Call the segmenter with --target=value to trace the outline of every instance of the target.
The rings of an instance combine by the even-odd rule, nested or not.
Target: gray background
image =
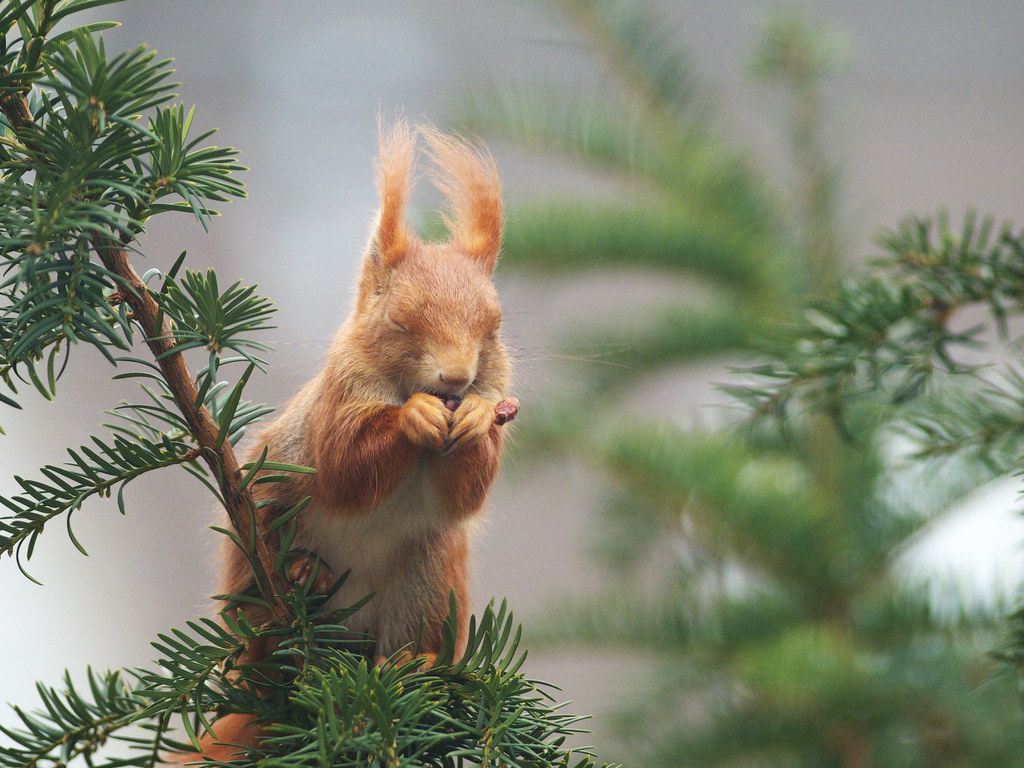
[[[569,24],[537,3],[478,0],[311,1],[137,0],[100,12],[125,24],[107,35],[111,46],[150,45],[176,59],[182,101],[198,104],[197,126],[220,128],[216,142],[243,148],[249,199],[226,206],[207,236],[186,216],[156,220],[144,248],[148,266],[166,267],[187,246],[193,268],[217,266],[222,279],[255,282],[280,305],[271,374],[253,383],[249,396],[279,405],[315,370],[331,334],[344,316],[375,202],[371,171],[378,111],[443,121],[446,111],[463,93],[541,79],[566,88],[603,82],[606,73]],[[969,206],[1024,224],[1023,60],[1024,8],[1019,0],[862,0],[808,4],[847,36],[851,57],[830,88],[833,117],[828,129],[833,153],[845,169],[843,211],[850,254],[869,254],[871,234],[908,213],[948,208],[957,216]],[[0,700],[34,705],[33,680],[57,683],[61,670],[149,664],[151,637],[209,608],[205,596],[214,589],[212,513],[200,487],[182,472],[138,481],[128,492],[131,513],[122,519],[110,503],[93,501],[74,516],[77,534],[93,556],[84,559],[55,524],[30,565],[46,589],[25,581],[8,560],[0,566]],[[519,455],[498,482],[475,561],[477,603],[505,595],[522,618],[537,615],[557,595],[593,593],[601,580],[587,553],[592,525],[588,512],[601,487],[580,465],[538,468]],[[777,97],[750,84],[744,73],[758,25],[775,3],[724,0],[704,3],[659,2],[712,93],[725,131],[755,150],[774,183],[784,189],[787,176]],[[13,474],[29,475],[101,430],[101,411],[134,391],[108,385],[109,368],[87,350],[80,350],[55,404],[26,398],[26,410],[0,414],[8,436],[0,438],[0,493],[14,493]],[[500,273],[508,332],[520,357],[518,390],[526,408],[563,377],[587,372],[551,364],[553,336],[607,288],[607,281],[535,284]],[[549,649],[532,653],[527,673],[559,683],[576,711],[601,713],[639,670],[616,655]],[[494,143],[511,206],[538,193],[607,194],[615,185],[556,159]],[[651,381],[638,410],[698,421],[723,369],[711,363],[696,372]],[[975,538],[986,531],[1014,559],[1019,536],[996,523],[963,522],[937,559],[961,559],[973,573],[994,560],[991,541]],[[627,279],[617,284],[617,299],[627,304],[644,298],[645,284]]]

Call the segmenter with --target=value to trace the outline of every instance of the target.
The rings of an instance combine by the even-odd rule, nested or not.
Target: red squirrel
[[[255,461],[266,446],[268,460],[314,467],[316,474],[298,476],[291,482],[253,486],[264,517],[286,510],[308,494],[313,500],[297,517],[298,533],[292,546],[315,554],[334,574],[350,573],[327,607],[347,607],[372,592],[375,596],[345,622],[350,631],[372,635],[378,661],[412,645],[430,662],[439,649],[452,591],[457,605],[456,653],[465,647],[468,621],[467,564],[471,539],[499,464],[506,422],[514,416],[519,403],[509,397],[511,366],[500,332],[502,313],[491,277],[500,252],[503,221],[500,183],[496,167],[486,149],[428,127],[412,128],[402,120],[381,135],[377,175],[380,209],[364,258],[354,310],[333,339],[322,370],[293,397],[278,417],[260,430],[247,456]],[[438,243],[419,240],[405,218],[419,136],[424,140],[434,183],[447,198],[448,240]],[[225,541],[221,591],[238,595],[254,588],[251,570],[240,549]],[[257,739],[248,717],[230,714],[215,723],[216,743],[251,744]],[[222,760],[238,748],[218,746],[207,735],[203,754]]]

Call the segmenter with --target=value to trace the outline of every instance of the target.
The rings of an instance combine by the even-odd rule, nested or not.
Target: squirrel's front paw
[[[435,396],[424,393],[416,393],[409,398],[399,411],[399,429],[414,445],[440,451],[444,446],[448,437],[450,420],[453,414],[445,407],[444,402]]]
[[[494,405],[477,395],[471,394],[465,397],[454,412],[452,422],[447,439],[442,450],[442,455],[446,455],[462,448],[475,444],[487,434],[490,428],[495,421]]]
[[[329,567],[314,553],[304,549],[297,549],[289,550],[286,558],[288,576],[292,582],[303,588],[311,595],[326,595],[331,589],[336,579]]]

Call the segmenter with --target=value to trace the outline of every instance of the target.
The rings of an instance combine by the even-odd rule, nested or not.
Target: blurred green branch
[[[991,272],[1012,268],[1012,241],[993,246],[983,226],[968,239],[986,255],[955,276],[929,256],[898,281],[878,281],[859,294],[848,281],[839,290],[838,177],[824,140],[828,111],[822,90],[841,54],[839,40],[796,6],[780,7],[763,28],[751,68],[787,105],[787,132],[795,166],[791,194],[774,193],[714,118],[666,17],[637,1],[550,2],[581,35],[582,49],[598,60],[600,86],[571,95],[532,85],[472,97],[458,118],[470,127],[572,161],[608,177],[615,194],[521,205],[510,213],[505,261],[529,278],[578,283],[589,270],[615,280],[615,270],[629,269],[666,284],[663,305],[624,307],[562,334],[567,350],[618,364],[583,372],[582,397],[572,385],[525,409],[524,427],[534,447],[570,453],[600,472],[606,494],[600,511],[601,551],[615,569],[613,583],[591,599],[558,603],[545,633],[560,644],[581,643],[650,657],[650,675],[619,708],[620,733],[633,761],[643,765],[927,766],[963,764],[1016,765],[1021,735],[1012,727],[1007,687],[995,682],[977,691],[971,677],[988,668],[976,649],[994,641],[991,617],[959,615],[956,641],[925,599],[902,584],[894,564],[932,522],[949,512],[988,474],[959,461],[928,477],[901,473],[891,458],[894,437],[888,417],[867,394],[873,379],[903,375],[906,398],[929,355],[975,336],[933,324],[949,305],[921,299],[931,281],[967,289],[966,271],[976,270],[971,290],[980,297]],[[817,409],[790,420],[766,419],[726,435],[680,428],[671,413],[657,423],[621,406],[646,397],[645,385],[715,353],[748,363],[750,385],[728,385],[766,414],[788,414],[796,404]],[[780,321],[800,329],[751,368]],[[890,241],[905,250],[923,236],[911,226]],[[1009,396],[1002,414],[1007,431],[1014,419]],[[836,422],[859,439],[847,444],[837,434]],[[905,310],[922,302],[918,321],[907,321]],[[697,284],[672,295],[669,280]],[[863,394],[862,407],[844,407],[844,398]],[[944,233],[950,256],[963,250]],[[958,370],[951,358],[930,364]]]

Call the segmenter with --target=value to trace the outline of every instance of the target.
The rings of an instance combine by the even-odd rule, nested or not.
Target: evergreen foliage
[[[564,735],[575,731],[576,718],[552,710],[542,684],[524,679],[518,671],[526,656],[519,648],[519,632],[505,606],[487,608],[478,623],[473,620],[466,654],[454,659],[454,623],[449,629],[437,666],[425,673],[416,660],[379,667],[336,639],[345,629],[340,623],[355,609],[331,614],[307,613],[306,595],[297,595],[290,605],[296,618],[288,628],[255,627],[243,619],[223,618],[223,624],[207,619],[187,623],[187,630],[173,630],[154,641],[159,671],[138,670],[87,674],[88,692],[79,691],[68,676],[62,689],[38,686],[45,710],[30,713],[17,709],[23,728],[2,730],[12,743],[0,745],[2,765],[67,765],[76,757],[103,766],[149,766],[159,763],[163,752],[185,750],[210,723],[210,712],[257,712],[273,723],[269,739],[249,757],[265,766],[424,766],[503,765],[586,768],[593,760],[557,747]],[[280,646],[269,658],[243,666],[235,663],[247,646],[261,638],[274,638]],[[107,742],[126,745],[127,754],[105,760],[95,758],[96,751]],[[180,741],[169,729],[172,723],[181,722],[187,741]]]
[[[172,752],[193,751],[199,735],[225,713],[257,714],[271,735],[257,750],[224,766],[459,766],[593,767],[589,754],[562,747],[579,719],[560,712],[541,683],[522,677],[518,630],[509,610],[491,607],[472,623],[467,651],[454,657],[454,617],[448,618],[446,646],[430,671],[398,659],[379,667],[340,640],[345,619],[366,600],[343,611],[322,612],[320,600],[284,578],[283,565],[302,501],[276,518],[271,532],[258,529],[251,487],[262,482],[284,482],[305,468],[260,460],[240,467],[233,451],[245,428],[271,409],[244,400],[244,389],[268,347],[253,334],[272,326],[273,304],[239,281],[222,290],[215,272],[183,271],[184,253],[165,274],[153,268],[140,278],[133,266],[140,236],[152,216],[186,211],[206,226],[217,204],[243,194],[234,150],[206,145],[209,134],[190,136],[193,112],[171,102],[170,68],[145,48],[109,55],[100,34],[110,23],[72,27],[73,15],[117,0],[27,0],[5,3],[0,13],[0,407],[18,407],[26,383],[47,398],[55,397],[72,348],[82,344],[98,350],[116,367],[114,378],[139,378],[142,397],[114,408],[110,434],[68,452],[70,461],[41,468],[39,479],[16,478],[21,492],[0,500],[0,555],[15,556],[23,571],[49,525],[62,518],[74,543],[71,514],[93,497],[117,494],[118,509],[125,514],[124,487],[143,473],[179,465],[204,484],[226,509],[237,533],[225,531],[248,556],[260,586],[259,594],[223,596],[241,609],[216,621],[197,620],[158,637],[156,669],[86,673],[84,685],[68,673],[62,687],[39,686],[42,709],[14,708],[21,726],[0,729],[0,766],[11,768],[81,764],[96,768],[157,765]],[[256,627],[245,617],[244,606],[255,603],[270,609],[276,620]],[[193,377],[182,357],[187,350],[205,350],[207,364]],[[276,649],[257,663],[245,652],[255,643]],[[267,543],[272,535],[282,543],[277,554]]]
[[[1024,231],[1017,231],[1007,222],[997,228],[992,220],[969,211],[959,232],[952,231],[945,212],[933,218],[910,218],[877,239],[888,255],[876,260],[869,274],[845,280],[833,298],[810,305],[782,343],[770,351],[773,360],[750,370],[752,383],[732,391],[749,403],[756,415],[788,417],[801,408],[819,409],[838,417],[881,390],[887,393],[890,405],[902,405],[948,381],[950,374],[976,374],[985,366],[964,360],[966,349],[978,360],[978,350],[991,346],[993,329],[1012,350],[1022,339],[1011,334],[1009,321],[1024,308]],[[1019,422],[1013,413],[1021,384],[1011,370],[1004,385],[994,384],[980,397],[928,402],[928,412],[939,407],[941,415],[918,412],[911,419],[922,439],[923,455],[944,454],[959,449],[976,449],[1002,472],[1019,469],[1023,455]],[[976,306],[987,310],[988,322],[963,323],[963,310]]]
[[[593,267],[644,269],[657,278],[695,278],[710,289],[696,308],[682,298],[667,308],[607,318],[605,327],[569,330],[565,344],[582,353],[604,348],[621,364],[583,372],[587,385],[530,422],[535,446],[580,455],[610,479],[601,519],[604,558],[615,567],[612,588],[592,601],[560,605],[550,636],[653,656],[647,686],[620,707],[621,734],[633,762],[647,766],[857,766],[1019,765],[1022,746],[1013,697],[982,652],[999,631],[989,619],[964,615],[955,630],[936,621],[924,596],[901,587],[892,566],[914,537],[974,487],[973,471],[959,463],[922,477],[893,467],[889,422],[875,410],[852,411],[844,423],[859,441],[843,442],[829,418],[813,415],[725,435],[686,429],[666,419],[622,416],[622,401],[655,375],[715,354],[752,354],[762,330],[794,317],[792,310],[810,295],[824,302],[773,364],[756,369],[766,383],[747,394],[767,413],[808,396],[829,411],[844,395],[860,393],[872,375],[915,377],[949,338],[931,322],[936,310],[920,280],[986,297],[991,274],[1011,266],[1016,241],[975,230],[976,259],[952,242],[946,250],[965,267],[957,274],[925,249],[914,252],[930,279],[915,274],[848,302],[825,297],[839,270],[835,217],[836,173],[823,146],[821,88],[836,49],[802,14],[786,9],[766,28],[754,69],[790,103],[789,133],[798,157],[794,201],[771,195],[744,154],[731,147],[709,113],[665,20],[635,1],[553,2],[579,27],[589,50],[598,50],[617,89],[565,97],[535,87],[471,100],[466,121],[472,128],[570,157],[628,181],[620,203],[537,204],[512,211],[505,264],[567,280]],[[922,308],[917,320],[901,313],[901,302]],[[1004,400],[1003,424],[1013,424],[1013,407]],[[889,329],[904,345],[876,332]]]
[[[866,411],[886,420],[910,442],[912,458],[942,462],[968,462],[976,485],[999,475],[1021,475],[1024,457],[1024,379],[1016,366],[1022,339],[1013,321],[1021,311],[1024,234],[1007,222],[998,226],[970,211],[960,231],[952,231],[944,211],[933,218],[910,218],[877,239],[886,252],[865,275],[845,279],[834,297],[805,305],[799,318],[773,346],[764,349],[768,361],[748,369],[744,380],[728,389],[750,408],[752,424],[784,426],[821,412],[855,440],[858,433],[848,425]],[[1024,610],[1013,615],[1015,629],[999,654],[1024,671]]]

